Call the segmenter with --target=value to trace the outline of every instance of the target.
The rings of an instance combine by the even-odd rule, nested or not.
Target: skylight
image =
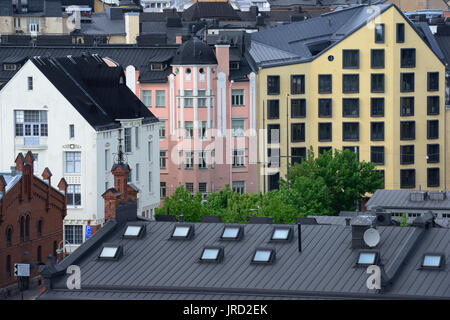
[[[121,249],[121,246],[107,245],[105,245],[102,249],[102,250],[99,256],[100,259],[116,259],[119,257]]]
[[[361,252],[359,255],[359,256],[357,264],[360,265],[372,265],[376,264],[377,256],[377,252]]]
[[[443,264],[443,257],[442,255],[434,254],[426,254],[423,259],[422,266],[422,267],[427,268],[440,268]]]
[[[252,261],[254,263],[272,263],[275,257],[275,253],[274,250],[270,249],[256,249]]]
[[[290,240],[291,236],[291,228],[287,228],[275,227],[272,234],[271,240],[276,241],[286,241]]]
[[[223,240],[236,240],[240,238],[243,232],[242,227],[238,226],[225,226],[221,238]]]
[[[185,225],[176,225],[172,233],[172,238],[177,239],[189,239],[193,234],[193,226]]]
[[[132,225],[128,225],[123,235],[125,237],[135,238],[139,237],[142,231],[143,227],[143,226]]]
[[[205,247],[200,258],[201,261],[210,262],[217,262],[221,260],[223,256],[223,248],[221,247]]]

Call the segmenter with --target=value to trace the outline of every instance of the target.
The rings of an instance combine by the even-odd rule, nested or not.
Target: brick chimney
[[[176,35],[176,41],[175,42],[176,44],[180,44],[181,46],[182,42],[182,35]]]
[[[46,167],[43,172],[42,175],[43,180],[48,180],[48,185],[51,186],[51,180],[52,174],[48,167]]]
[[[228,42],[225,40],[218,40],[215,46],[216,50],[216,56],[218,63],[218,73],[220,72],[224,72],[227,76],[228,79],[229,69],[229,50],[230,46]]]
[[[31,166],[31,175],[34,175],[34,162],[35,160],[33,155],[31,151],[28,151],[25,157],[25,164],[27,164]]]
[[[15,160],[16,167],[16,171],[18,172],[22,172],[23,170],[24,165],[25,161],[25,158],[22,153],[19,153]]]
[[[131,170],[128,164],[115,164],[112,169],[111,171],[114,177],[114,188],[119,194],[119,199],[125,202],[128,198],[127,191],[128,193],[128,176]]]

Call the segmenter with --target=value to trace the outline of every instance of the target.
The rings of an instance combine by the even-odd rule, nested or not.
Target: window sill
[[[352,139],[348,138],[349,139],[343,139],[343,141],[355,142],[360,140],[359,139],[359,138]]]

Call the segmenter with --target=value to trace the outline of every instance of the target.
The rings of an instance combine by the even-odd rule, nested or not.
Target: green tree
[[[354,210],[357,201],[360,201],[368,193],[372,193],[378,189],[383,188],[383,179],[381,173],[375,170],[375,164],[368,162],[359,162],[355,153],[348,150],[340,151],[334,149],[334,154],[330,151],[325,152],[314,158],[312,147],[308,152],[307,159],[290,168],[289,182],[292,189],[297,192],[294,197],[298,203],[296,206],[302,212],[310,212],[316,210],[316,214],[321,214],[336,215],[343,210]]]

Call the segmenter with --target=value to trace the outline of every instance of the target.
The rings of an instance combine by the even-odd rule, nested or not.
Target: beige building
[[[407,12],[415,11],[420,10],[449,10],[450,1],[446,0],[389,0],[385,3],[393,3],[399,7],[402,11]]]

